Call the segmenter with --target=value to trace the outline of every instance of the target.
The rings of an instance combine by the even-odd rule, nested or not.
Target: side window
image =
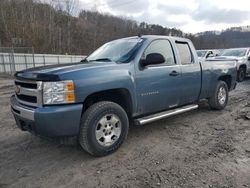
[[[147,55],[153,53],[160,53],[165,59],[165,64],[168,65],[173,65],[175,64],[175,60],[171,44],[170,43],[168,40],[155,40],[148,46],[143,55],[143,56],[145,59]]]
[[[184,65],[188,64],[192,64],[192,56],[188,43],[176,42],[176,45],[180,55],[181,60],[181,64]]]

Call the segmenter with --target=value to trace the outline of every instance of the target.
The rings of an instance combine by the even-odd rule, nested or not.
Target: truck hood
[[[60,77],[62,75],[68,73],[79,71],[94,69],[98,69],[102,68],[103,69],[114,66],[119,66],[117,63],[113,62],[97,62],[85,63],[79,62],[81,63],[62,64],[58,65],[52,65],[27,69],[16,73],[15,76],[16,78],[21,79],[35,80],[44,81],[57,81],[61,80]]]

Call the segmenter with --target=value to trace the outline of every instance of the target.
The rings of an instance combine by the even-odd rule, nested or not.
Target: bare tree
[[[82,54],[86,55],[104,43],[113,39],[141,34],[171,35],[174,36],[184,36],[190,38],[194,43],[197,48],[221,48],[245,46],[250,46],[250,32],[243,32],[232,30],[225,30],[219,35],[212,32],[208,32],[197,35],[185,34],[180,30],[173,28],[167,28],[159,25],[143,23],[139,23],[130,19],[113,16],[109,14],[102,14],[96,11],[91,11],[81,10],[78,15],[78,7],[79,0],[0,0],[0,37],[1,45],[6,46],[18,45],[19,46],[34,47],[35,52],[40,53],[61,53]]]

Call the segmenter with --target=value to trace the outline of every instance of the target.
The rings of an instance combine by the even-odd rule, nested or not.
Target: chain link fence
[[[86,57],[87,56],[66,55],[43,54],[35,54],[33,48],[6,48],[0,47],[0,73],[4,73],[13,74],[17,71],[23,70],[29,68],[48,65],[63,64],[69,63],[78,62]]]

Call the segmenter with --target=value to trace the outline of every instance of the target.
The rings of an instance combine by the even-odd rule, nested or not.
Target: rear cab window
[[[182,42],[176,41],[176,46],[179,52],[180,60],[182,65],[194,64],[193,63],[193,56],[191,52],[191,50],[188,43],[186,42]]]

